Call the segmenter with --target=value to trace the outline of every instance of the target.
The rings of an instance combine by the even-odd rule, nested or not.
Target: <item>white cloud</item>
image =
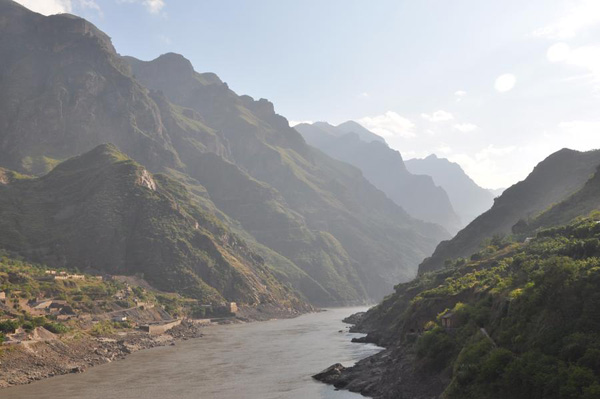
[[[593,46],[582,46],[571,50],[565,62],[568,64],[585,69],[590,72],[592,77],[595,82],[600,82],[600,46]]]
[[[453,153],[453,149],[447,145],[444,145],[444,144],[437,148],[436,152],[442,154],[447,155]]]
[[[463,90],[458,90],[454,92],[454,94],[456,102],[460,102],[467,94],[467,92]]]
[[[147,10],[149,12],[153,14],[159,14],[161,10],[165,7],[165,0],[118,0],[118,2],[125,3],[135,3],[143,5]]]
[[[596,25],[600,24],[600,1],[596,0],[580,0],[577,5],[564,14],[564,16],[554,23],[538,29],[533,32],[534,36],[554,39],[563,40],[575,37],[579,32]]]
[[[478,126],[474,124],[470,123],[460,123],[453,125],[453,128],[463,133],[469,133],[474,131],[478,129]]]
[[[584,69],[596,83],[600,82],[600,46],[594,45],[581,46],[572,49],[570,46],[565,43],[557,43],[551,46],[550,46],[547,52],[547,58],[550,62],[557,63],[562,63]]]
[[[160,12],[165,5],[164,0],[144,0],[143,3],[145,5],[149,12],[156,14]]]
[[[422,113],[421,116],[422,118],[432,122],[439,122],[448,121],[454,119],[454,116],[449,112],[443,110],[439,110],[432,113],[433,114]]]
[[[564,148],[568,148],[583,151],[589,150],[593,148],[600,149],[600,121],[573,120],[560,123],[558,132],[553,134],[546,134],[545,140],[555,147],[555,149]]]
[[[157,37],[160,42],[165,45],[171,45],[172,43],[172,41],[170,37],[166,35],[162,34],[161,34],[157,36]]]
[[[78,8],[85,9],[89,9],[93,10],[97,12],[102,16],[102,11],[100,7],[96,2],[95,0],[75,0],[75,3]]]
[[[560,42],[549,47],[547,51],[547,59],[551,62],[562,62],[567,60],[571,51],[571,50],[568,44]]]
[[[47,15],[51,15],[65,13],[70,13],[74,12],[74,9],[84,10],[88,9],[96,11],[100,14],[103,14],[98,4],[93,0],[17,0],[15,1],[31,10],[47,16]]]
[[[64,13],[70,13],[72,10],[72,5],[71,0],[16,0],[17,2],[31,10],[39,13],[45,15],[50,15]]]
[[[508,73],[500,75],[496,78],[494,86],[497,91],[500,92],[508,92],[508,91],[512,90],[515,85],[516,81],[516,79],[515,75]]]
[[[295,121],[289,120],[291,121],[288,121],[290,126],[293,127],[300,124],[312,124],[315,122],[311,121]]]
[[[360,93],[357,97],[361,99],[370,99],[370,94],[366,92],[361,92],[363,93]]]
[[[448,159],[459,164],[471,178],[473,178],[480,186],[505,187],[512,185],[516,180],[514,173],[507,173],[505,166],[506,163],[510,163],[513,156],[517,148],[515,146],[501,147],[497,147],[493,145],[482,148],[472,155],[464,153],[448,154]]]
[[[407,139],[417,137],[414,131],[415,125],[413,122],[393,111],[388,111],[384,114],[372,117],[366,117],[356,120],[366,128],[379,135],[385,138],[390,138],[399,137]]]

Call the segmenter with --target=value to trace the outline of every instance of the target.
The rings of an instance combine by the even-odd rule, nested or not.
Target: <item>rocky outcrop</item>
[[[316,380],[332,385],[336,388],[358,393],[376,399],[438,399],[450,381],[448,377],[424,373],[417,370],[417,364],[414,354],[405,349],[387,349],[379,353],[358,362],[353,366],[347,368],[339,364],[331,366],[322,372],[313,376]]]
[[[352,339],[354,343],[373,343],[379,345],[387,344],[389,347],[376,354],[361,360],[351,367],[345,367],[339,363],[333,365],[313,376],[315,380],[332,385],[337,389],[343,389],[377,399],[438,399],[450,381],[449,376],[444,374],[427,373],[420,369],[412,345],[399,345],[393,341],[378,339],[376,334],[368,334],[366,337]],[[365,319],[366,313],[362,312],[352,315],[343,321],[354,325],[350,331],[362,333],[373,332],[372,326],[366,330],[368,324]]]

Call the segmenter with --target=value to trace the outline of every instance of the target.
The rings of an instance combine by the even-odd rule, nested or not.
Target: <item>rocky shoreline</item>
[[[352,367],[346,367],[338,363],[333,365],[312,377],[316,380],[332,385],[336,388],[358,393],[376,399],[438,399],[449,382],[449,376],[428,374],[419,370],[413,346],[407,345],[389,347],[374,355],[359,361]],[[370,334],[364,337],[352,341],[359,343],[374,343],[381,346],[380,342]],[[354,325],[359,324],[364,314],[356,314],[343,321]],[[361,331],[354,326],[351,331],[360,333],[365,331]]]
[[[153,336],[140,331],[129,332],[101,337],[93,337],[88,335],[78,334],[58,339],[26,343],[18,345],[3,346],[0,358],[0,388],[7,388],[13,386],[27,384],[50,377],[59,375],[84,372],[88,368],[121,359],[132,353],[142,350],[161,346],[174,345],[178,341],[202,337],[202,326],[192,321],[184,321],[179,325],[161,335]]]

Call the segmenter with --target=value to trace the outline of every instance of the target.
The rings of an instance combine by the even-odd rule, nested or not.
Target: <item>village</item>
[[[216,304],[204,304],[199,301],[181,297],[176,294],[157,292],[141,279],[129,276],[89,275],[53,270],[36,270],[33,274],[15,273],[8,270],[4,273],[0,272],[0,338],[3,347],[20,345],[26,347],[35,343],[56,339],[60,337],[83,333],[95,337],[114,335],[121,336],[132,333],[154,335],[161,335],[185,322],[200,326],[235,319],[238,308],[235,302]]]

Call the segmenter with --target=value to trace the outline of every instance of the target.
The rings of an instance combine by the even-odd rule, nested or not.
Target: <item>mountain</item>
[[[465,173],[459,165],[443,158],[439,158],[435,155],[431,155],[423,159],[413,159],[405,161],[406,168],[412,173],[418,175],[427,175],[432,177],[435,184],[441,187],[447,192],[454,210],[455,210],[464,225],[468,224],[478,216],[488,210],[493,204],[494,195],[487,190],[480,187]]]
[[[153,174],[168,176],[184,186],[193,204],[241,238],[252,252],[261,256],[274,277],[282,284],[289,284],[304,298],[319,305],[361,302],[382,297],[391,290],[394,282],[407,280],[415,274],[417,265],[447,234],[441,227],[415,220],[368,182],[357,169],[329,157],[308,145],[267,100],[237,95],[213,73],[196,73],[189,61],[180,55],[169,53],[147,62],[118,55],[107,36],[84,19],[65,14],[46,17],[36,14],[9,0],[0,1],[0,166],[18,173],[42,175],[63,161],[89,151],[104,143],[111,143]],[[134,273],[135,265],[125,262],[123,273]]]
[[[498,188],[500,189],[488,189],[488,191],[492,194],[494,198],[499,196],[507,189],[503,188]]]
[[[505,235],[511,233],[513,227],[522,219],[526,220],[534,218],[554,204],[561,202],[582,188],[593,174],[600,163],[600,151],[579,152],[567,149],[563,149],[553,154],[537,165],[529,176],[524,180],[507,189],[500,197],[496,198],[491,209],[477,218],[461,231],[451,240],[440,243],[431,257],[424,260],[418,269],[420,273],[439,269],[444,267],[445,261],[463,257],[467,257],[479,250],[484,240],[491,238],[496,235]]]
[[[370,143],[376,141],[387,145],[385,139],[378,135],[368,130],[358,123],[354,121],[347,121],[338,125],[337,124],[335,131],[341,132],[345,134],[352,133],[357,134],[360,139],[365,142]],[[319,123],[317,122],[315,125]]]
[[[326,122],[316,122],[311,124],[307,123],[302,123],[294,126],[302,135],[308,143],[320,149],[322,145],[330,145],[332,138],[339,138],[347,134],[352,133],[358,136],[363,141],[367,143],[376,142],[387,144],[384,138],[375,134],[356,122],[352,121],[348,121],[341,124],[334,126]]]
[[[528,232],[533,232],[537,229],[567,224],[576,218],[586,216],[596,211],[600,210],[600,167],[589,181],[578,191],[564,200],[552,206],[534,219],[529,221],[525,221],[524,225],[518,225],[513,228],[513,231],[521,229]]]
[[[49,173],[39,178],[14,178],[0,185],[0,247],[22,254],[37,262],[43,262],[54,267],[82,268],[113,274],[140,274],[155,287],[167,291],[176,291],[208,303],[234,301],[249,305],[280,304],[301,308],[303,304],[290,289],[277,280],[262,258],[213,216],[204,212],[192,203],[191,198],[184,186],[163,175],[153,175],[146,169],[128,158],[113,145],[101,145],[89,152],[61,163]]]
[[[439,224],[453,233],[459,230],[461,226],[459,218],[455,213],[444,189],[435,185],[431,177],[422,175],[416,175],[409,172],[399,152],[388,147],[384,141],[376,141],[367,142],[361,137],[368,137],[364,132],[366,128],[362,127],[355,129],[362,132],[362,136],[352,130],[359,124],[350,121],[338,126],[333,126],[324,122],[296,125],[295,129],[301,133],[308,143],[315,146],[333,158],[346,162],[360,169],[365,177],[397,204],[413,216],[422,220]]]
[[[406,397],[416,399],[437,398],[460,399],[597,398],[600,394],[600,365],[598,357],[600,347],[598,310],[600,303],[598,292],[600,257],[600,222],[597,214],[591,218],[583,217],[566,225],[540,230],[526,242],[497,242],[480,251],[476,259],[454,262],[448,268],[420,276],[412,282],[397,285],[396,292],[362,316],[353,318],[359,322],[354,331],[369,332],[365,340],[387,347],[383,351],[347,369],[339,365],[316,377],[342,388],[362,393],[376,399]]]
[[[147,90],[128,76],[128,68],[115,51],[108,36],[86,20],[67,14],[54,15],[46,17],[32,12],[9,0],[1,0],[0,5],[0,52],[2,60],[0,67],[0,128],[1,132],[0,155],[3,167],[13,170],[36,174],[47,172],[60,161],[87,151],[100,144],[111,142],[146,166],[155,169],[162,163],[177,168],[180,163],[165,133],[158,108],[148,95]]]
[[[302,138],[283,117],[275,114],[273,104],[263,99],[256,101],[248,96],[238,96],[223,83],[213,81],[191,70],[189,62],[177,54],[167,54],[148,62],[127,58],[138,81],[145,86],[161,93],[176,106],[187,109],[188,114],[222,134],[229,151],[218,157],[211,155],[203,156],[207,163],[200,164],[197,151],[187,154],[190,146],[183,142],[179,154],[188,166],[188,173],[208,189],[215,204],[237,220],[262,243],[289,258],[320,281],[325,277],[321,275],[324,265],[351,270],[359,265],[368,270],[378,270],[377,282],[366,281],[366,290],[380,294],[388,278],[408,279],[411,275],[410,266],[399,270],[398,265],[411,265],[437,239],[445,233],[437,227],[421,223],[411,218],[364,179],[358,170],[328,157],[305,144]],[[256,180],[268,185],[279,196],[277,208],[265,209],[263,198],[244,195],[239,190],[239,185],[227,184],[227,179],[214,179],[214,173],[224,170],[221,165],[224,160],[233,164]],[[417,251],[405,247],[400,249],[405,241],[417,246]],[[248,211],[255,200],[255,209],[262,208],[262,213]],[[283,208],[290,210],[284,218]],[[360,279],[353,275],[344,279]],[[418,234],[408,233],[410,228]],[[238,204],[231,201],[237,197]]]

